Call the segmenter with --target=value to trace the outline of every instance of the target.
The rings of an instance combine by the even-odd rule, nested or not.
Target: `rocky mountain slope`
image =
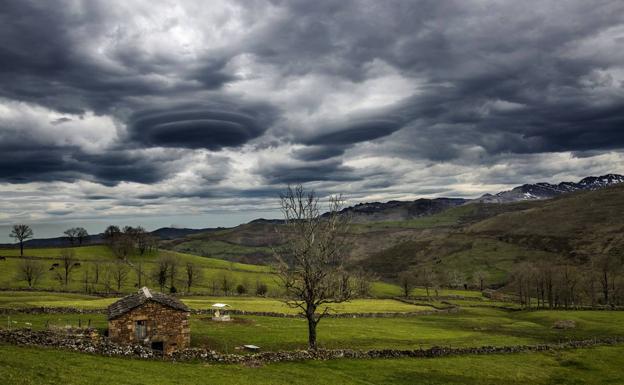
[[[469,201],[461,198],[447,198],[425,199],[424,198],[413,201],[390,201],[383,203],[378,202],[366,203],[362,203],[343,209],[342,213],[351,215],[352,221],[356,223],[394,221],[399,221],[412,219],[436,214],[449,208],[461,205]]]
[[[549,199],[564,194],[576,191],[591,191],[618,184],[624,182],[624,176],[616,174],[609,174],[597,177],[592,176],[584,178],[578,182],[564,182],[557,184],[544,183],[526,184],[516,187],[511,190],[500,192],[496,194],[486,194],[475,200],[484,203],[505,203],[526,200],[530,200]]]

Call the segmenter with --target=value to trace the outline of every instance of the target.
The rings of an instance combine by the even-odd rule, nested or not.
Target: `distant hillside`
[[[534,209],[515,212],[504,213],[476,223],[466,229],[466,233],[494,237],[505,242],[561,254],[573,254],[583,258],[599,253],[611,247],[624,247],[624,184],[589,192],[585,191],[566,195],[546,201]]]
[[[622,183],[624,182],[624,176],[616,174],[607,174],[607,175],[596,177],[592,176],[584,178],[577,183],[571,182],[564,182],[557,184],[544,183],[526,184],[516,187],[511,190],[500,192],[496,194],[486,194],[475,200],[484,203],[506,203],[525,200],[532,200],[549,199],[564,194],[577,191],[591,191]]]
[[[189,228],[181,228],[163,227],[165,228],[160,228],[151,232],[151,234],[163,240],[168,240],[183,237],[194,234],[216,231],[224,229],[223,227],[217,228],[191,229]]]
[[[467,202],[467,199],[457,198],[447,198],[425,199],[424,198],[413,201],[391,201],[383,203],[378,202],[368,203],[361,203],[354,206],[343,209],[341,213],[351,215],[352,221],[356,223],[390,221],[399,221],[412,219],[436,214],[449,208],[461,205]]]
[[[194,234],[221,230],[224,228],[211,228],[199,229],[179,228],[163,227],[149,233],[163,240],[167,240],[180,238]],[[24,242],[26,247],[62,247],[70,245],[68,238],[64,236],[59,237],[47,238],[37,238],[28,240]],[[101,244],[103,241],[103,233],[90,235],[81,243],[84,245],[92,245]],[[0,244],[0,247],[13,247],[17,245],[10,243],[12,244]]]
[[[375,271],[383,277],[392,279],[400,272],[412,268],[430,267],[439,272],[458,271],[468,283],[476,271],[486,271],[489,275],[490,283],[498,284],[504,282],[513,267],[523,261],[552,260],[556,258],[568,259],[574,263],[584,263],[593,255],[607,252],[624,253],[624,184],[593,191],[583,191],[562,195],[553,199],[493,205],[474,203],[465,206],[478,215],[471,214],[458,217],[457,225],[449,229],[430,229],[380,251],[373,252],[357,263],[368,269]],[[488,207],[497,207],[499,212],[481,210]],[[366,234],[370,238],[374,234]]]
[[[469,280],[474,272],[480,270],[487,271],[493,284],[503,283],[515,264],[522,261],[557,258],[561,256],[573,258],[585,258],[624,234],[624,184],[614,183],[617,177],[584,178],[579,184],[587,187],[548,199],[530,199],[507,203],[483,203],[476,201],[461,204],[459,200],[444,199],[364,204],[345,209],[357,219],[349,235],[351,267],[363,267],[391,280],[396,278],[398,272],[422,266],[430,266],[439,271],[458,270]],[[197,234],[165,242],[164,247],[183,252],[246,263],[263,264],[273,262],[271,247],[279,242],[277,228],[282,222],[277,220],[257,220],[234,228]]]

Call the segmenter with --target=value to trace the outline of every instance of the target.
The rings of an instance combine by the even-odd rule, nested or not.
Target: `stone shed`
[[[190,314],[189,308],[177,298],[158,292],[151,292],[146,286],[135,293],[122,298],[108,307],[108,332],[110,340],[122,344],[142,344],[157,350],[161,350],[166,354],[189,347],[190,343],[190,326],[189,322]]]

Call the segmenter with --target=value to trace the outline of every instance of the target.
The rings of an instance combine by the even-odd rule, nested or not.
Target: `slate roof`
[[[186,305],[177,298],[158,292],[152,292],[146,287],[144,287],[136,293],[124,297],[112,304],[108,308],[108,320],[116,318],[140,306],[149,301],[153,301],[180,311],[189,312],[190,310]]]

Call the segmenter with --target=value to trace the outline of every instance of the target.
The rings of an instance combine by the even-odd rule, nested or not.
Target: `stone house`
[[[120,344],[143,344],[156,350],[160,350],[167,354],[186,348],[190,346],[190,326],[189,322],[190,314],[189,308],[177,298],[157,292],[151,292],[146,286],[137,292],[122,298],[108,307],[108,335],[111,340]]]

